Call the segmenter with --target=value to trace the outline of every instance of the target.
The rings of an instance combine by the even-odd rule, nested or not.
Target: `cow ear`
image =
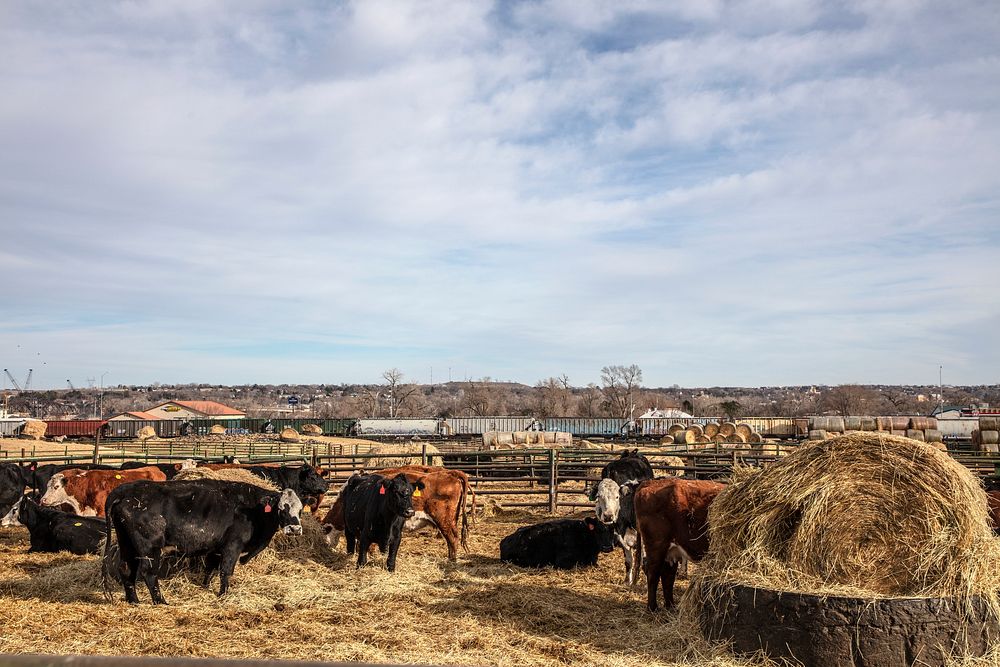
[[[590,490],[589,497],[590,501],[596,501],[597,498],[598,486],[597,484],[594,484]]]
[[[425,489],[425,485],[422,481],[418,481],[414,483],[415,488],[420,489]]]

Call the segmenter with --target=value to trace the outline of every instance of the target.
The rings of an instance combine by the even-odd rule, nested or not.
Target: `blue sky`
[[[641,1],[276,3],[181,1],[2,3],[0,14],[0,363],[22,377],[34,366],[36,387],[55,387],[108,373],[105,382],[374,382],[385,368],[399,367],[414,381],[487,376],[529,382],[565,372],[576,385],[596,380],[603,365],[638,363],[648,385],[741,385],[935,382],[940,364],[949,384],[1000,382],[1000,5],[995,2],[645,2]]]

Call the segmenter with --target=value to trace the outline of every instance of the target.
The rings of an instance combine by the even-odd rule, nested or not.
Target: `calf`
[[[166,476],[160,469],[152,466],[128,470],[90,470],[68,469],[51,476],[40,504],[47,506],[69,505],[76,514],[87,516],[104,516],[106,503],[109,493],[117,487],[130,481],[147,480],[158,482],[166,481]]]
[[[521,527],[500,542],[500,560],[524,567],[539,567],[550,566],[561,569],[569,569],[579,566],[592,566],[597,564],[598,554],[611,552],[614,546],[612,529],[590,516],[583,520],[562,519]]]
[[[86,464],[82,463],[68,464],[53,464],[37,465],[36,462],[32,462],[31,475],[28,486],[40,494],[45,492],[49,481],[54,475],[65,470],[75,469],[80,470],[111,470],[116,469],[112,466],[103,464]]]
[[[645,549],[647,586],[647,604],[650,611],[657,611],[657,587],[662,582],[665,608],[673,607],[673,588],[679,563],[683,560],[700,560],[707,551],[709,545],[708,522],[709,506],[725,485],[716,482],[665,478],[641,482],[634,494],[634,508],[639,535]]]
[[[602,468],[601,479],[611,479],[619,485],[631,480],[640,481],[654,478],[654,472],[648,459],[639,453],[638,449],[623,451],[619,458],[610,462]],[[594,502],[597,498],[597,485],[593,485],[590,495],[590,500]]]
[[[280,527],[288,534],[301,534],[302,528],[299,520],[302,504],[291,488],[278,492],[245,483],[203,479],[163,484],[142,480],[119,486],[110,493],[107,500],[106,532],[108,537],[104,563],[105,591],[108,583],[108,564],[112,562],[111,534],[114,529],[119,551],[119,573],[128,603],[137,605],[136,582],[139,576],[143,577],[154,604],[166,604],[159,588],[159,573],[164,550],[171,547],[188,556],[205,556],[205,587],[209,585],[216,569],[220,571],[220,595],[227,593],[237,560],[244,564],[265,548]]]
[[[344,502],[344,522],[348,553],[354,553],[356,540],[358,551],[358,569],[366,564],[370,544],[377,544],[381,552],[387,554],[387,569],[394,572],[404,521],[414,516],[412,497],[415,493],[425,488],[423,482],[410,483],[405,474],[401,473],[391,478],[376,474],[351,476],[341,492]]]
[[[2,525],[23,525],[29,530],[30,544],[29,552],[51,552],[68,551],[77,555],[100,553],[106,536],[104,519],[89,517],[82,517],[39,505],[31,495],[24,495],[10,512],[2,519]]]
[[[129,470],[152,466],[161,470],[165,475],[168,481],[172,479],[182,470],[195,467],[195,462],[189,459],[179,463],[159,463],[151,464],[140,461],[133,461],[123,462],[118,469],[123,470]]]
[[[612,526],[616,543],[620,545],[623,551],[625,566],[625,584],[630,587],[636,583],[643,561],[642,543],[636,527],[634,503],[634,492],[640,483],[634,480],[626,482],[619,486],[613,479],[602,479],[598,485],[595,512],[598,520],[607,525]]]
[[[473,505],[476,497],[465,472],[436,467],[415,465],[377,471],[382,477],[394,477],[402,472],[410,483],[422,482],[424,486],[420,493],[414,493],[412,499],[414,515],[404,522],[403,531],[415,531],[427,525],[435,526],[447,544],[449,561],[456,561],[459,544],[467,552],[468,517],[466,505],[467,495],[471,493]],[[344,502],[342,493],[322,521],[328,543],[335,548],[344,529]]]

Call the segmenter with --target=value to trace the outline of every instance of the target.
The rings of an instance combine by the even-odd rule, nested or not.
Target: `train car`
[[[972,431],[979,429],[979,417],[939,418],[937,420],[937,426],[941,433],[943,439],[948,440],[971,440],[972,436]]]
[[[366,436],[415,436],[436,437],[441,435],[441,428],[442,420],[436,419],[428,419],[406,418],[398,419],[380,418],[357,420],[354,431],[357,435]]]
[[[26,422],[26,420],[21,418],[5,418],[0,420],[0,437],[7,438],[11,438],[17,436]]]
[[[159,419],[157,420],[109,420],[107,436],[111,438],[130,439],[135,439],[139,437],[139,432],[145,427],[152,427],[157,437],[162,438],[176,437],[180,431],[180,420]]]
[[[108,420],[46,420],[46,437],[55,437],[64,436],[70,438],[79,438],[81,437],[92,438],[96,436],[100,433],[101,437],[108,435]]]
[[[543,431],[553,431],[568,432],[574,436],[585,437],[591,436],[602,437],[617,437],[629,434],[629,427],[630,421],[622,418],[584,418],[553,417],[542,419]]]
[[[357,419],[333,419],[283,418],[254,418],[252,419],[243,419],[241,427],[250,433],[265,433],[269,432],[278,433],[285,428],[292,428],[301,433],[304,426],[310,424],[319,426],[323,431],[323,435],[340,436],[347,436]]]
[[[480,436],[485,433],[492,431],[512,432],[529,430],[538,422],[534,418],[521,416],[475,416],[473,417],[449,417],[444,420],[443,434],[451,436]]]

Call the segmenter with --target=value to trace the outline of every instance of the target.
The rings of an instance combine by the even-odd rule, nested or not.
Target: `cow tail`
[[[468,520],[466,504],[467,493],[471,488],[467,481],[463,481],[463,487],[461,492],[460,501],[456,510],[456,515],[455,519],[457,523],[460,513],[462,522],[461,535],[461,544],[465,552],[468,553],[467,539],[468,531]]]
[[[112,542],[112,506],[105,508],[106,524],[105,546],[101,570],[102,586],[104,597],[110,602],[114,600],[109,583],[109,564],[111,560]]]

